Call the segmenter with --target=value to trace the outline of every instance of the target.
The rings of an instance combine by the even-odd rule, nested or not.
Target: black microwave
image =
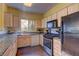
[[[57,20],[51,20],[53,21],[48,21],[47,24],[47,28],[54,28],[58,27],[58,25]]]

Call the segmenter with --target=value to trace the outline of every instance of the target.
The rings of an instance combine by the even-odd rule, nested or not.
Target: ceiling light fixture
[[[32,3],[24,3],[25,6],[30,7],[32,6]]]

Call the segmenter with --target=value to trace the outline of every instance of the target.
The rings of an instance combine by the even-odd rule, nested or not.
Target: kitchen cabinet
[[[6,8],[7,8],[6,4],[2,3],[0,3],[0,31],[3,31],[4,29],[4,13],[6,12]]]
[[[47,22],[47,18],[45,18],[44,21],[44,28],[48,27],[47,26],[46,24]]]
[[[56,14],[53,15],[48,17],[47,17],[43,19],[42,20],[42,26],[43,28],[47,28],[47,22],[53,20],[57,19],[56,18]]]
[[[12,27],[14,29],[12,30],[16,30],[20,28],[20,20],[19,16],[14,15],[11,13],[5,13],[4,20],[4,25],[7,29],[7,27]]]
[[[35,25],[36,28],[41,28],[42,26],[42,20],[38,20],[40,19],[36,20],[35,21],[36,24]]]
[[[17,44],[18,48],[23,47],[30,46],[31,44],[31,36],[27,35],[19,35],[17,38]]]
[[[13,27],[17,29],[20,28],[20,20],[19,16],[15,16],[14,14],[13,19]]]
[[[54,56],[60,56],[61,54],[61,40],[59,38],[55,37],[54,39],[53,37],[53,52]]]
[[[68,9],[68,14],[71,14],[75,12],[79,11],[79,4],[73,4],[69,6]]]
[[[17,38],[17,44],[18,48],[22,47],[31,46],[35,46],[40,45],[40,39],[38,38],[40,38],[39,34],[35,34],[33,35],[19,35]]]
[[[13,14],[9,13],[5,13],[4,16],[4,26],[7,27],[13,27]]]
[[[17,50],[17,40],[16,40],[13,42],[12,43],[9,47],[4,53],[3,56],[16,56]]]
[[[42,19],[42,28],[44,28],[45,24],[44,23],[44,19]]]
[[[53,20],[57,19],[56,18],[56,13],[52,15],[51,18]]]
[[[51,21],[52,20],[52,16],[49,16],[47,19],[47,21]]]
[[[67,15],[67,8],[65,8],[63,9],[58,12],[57,11],[57,15],[58,25],[60,28],[61,24],[62,17]]]
[[[40,39],[39,40],[40,36],[39,34],[35,34],[37,35],[33,35],[32,34],[31,39],[32,37],[31,46],[35,46],[40,45],[40,41],[39,43]]]
[[[47,26],[47,24],[48,18],[44,18],[42,21],[43,28],[46,28]]]
[[[40,34],[40,39],[39,37],[40,41],[40,45],[43,46],[43,34]]]

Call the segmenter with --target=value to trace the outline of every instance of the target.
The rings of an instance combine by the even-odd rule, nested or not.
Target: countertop
[[[45,34],[41,32],[42,33],[36,32],[17,32],[16,34],[17,36],[24,35],[32,35],[30,36],[40,34]]]
[[[4,53],[8,48],[16,39],[16,35],[14,34],[3,34],[1,35],[0,33],[0,55],[3,55]]]
[[[17,36],[24,35],[35,35],[40,34],[37,32],[27,32],[25,33],[19,32],[11,34],[0,34],[0,56],[4,54],[4,53],[9,47],[17,38]],[[41,34],[43,34],[43,33],[39,33]]]
[[[24,32],[26,33],[20,32],[15,32],[17,33],[9,34],[0,34],[0,56],[4,54],[4,53],[9,47],[17,38],[17,36],[24,35],[32,35],[30,36],[35,35],[42,34],[43,35],[45,33],[33,32]]]

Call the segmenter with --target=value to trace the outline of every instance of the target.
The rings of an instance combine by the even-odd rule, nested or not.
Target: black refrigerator
[[[62,17],[61,26],[61,32],[62,46],[62,51],[66,51],[65,52],[70,54],[71,55],[75,56],[79,56],[79,12],[75,12],[75,13],[65,16]]]

